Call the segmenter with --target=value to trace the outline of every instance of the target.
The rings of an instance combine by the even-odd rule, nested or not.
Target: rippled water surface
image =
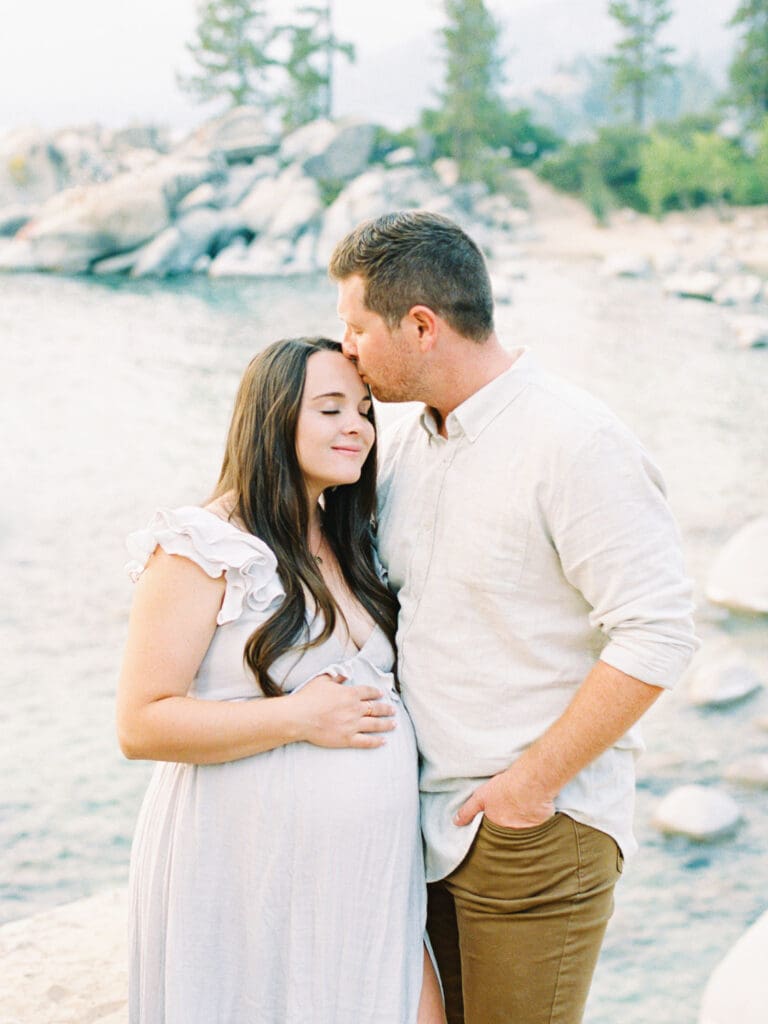
[[[0,921],[19,917],[125,881],[132,828],[150,766],[122,761],[113,737],[113,696],[130,598],[122,538],[147,520],[155,506],[203,501],[215,479],[232,398],[241,371],[253,352],[278,336],[338,331],[333,290],[323,279],[245,282],[113,283],[32,275],[0,278],[0,422],[4,442],[0,460],[5,499],[0,506],[0,649],[3,653],[0,671]],[[711,557],[736,528],[768,508],[768,433],[765,415],[768,351],[733,349],[726,312],[708,304],[664,298],[654,282],[600,281],[591,266],[534,262],[497,319],[505,344],[530,344],[541,361],[602,396],[646,442],[665,473],[699,595]],[[641,763],[637,815],[641,852],[625,872],[590,1003],[588,1024],[694,1024],[704,982],[729,945],[768,905],[768,801],[765,793],[723,784],[722,769],[736,755],[768,749],[768,735],[755,725],[768,711],[765,693],[723,712],[692,709],[677,692],[662,699],[646,720],[647,755]],[[722,785],[738,800],[745,822],[734,838],[711,846],[660,838],[648,823],[660,796],[684,781]],[[728,632],[768,675],[768,620],[722,616],[702,602],[699,631],[704,638]]]

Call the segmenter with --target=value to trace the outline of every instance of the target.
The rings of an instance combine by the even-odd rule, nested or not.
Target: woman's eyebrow
[[[334,391],[335,392],[328,392],[316,395],[312,397],[311,401],[317,401],[328,398],[345,399],[348,397],[346,393]],[[371,398],[367,393],[360,397],[360,402],[366,402],[370,403],[372,402]]]

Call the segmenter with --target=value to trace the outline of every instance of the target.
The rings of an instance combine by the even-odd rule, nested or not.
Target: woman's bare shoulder
[[[203,506],[204,510],[231,524],[244,532],[248,532],[246,526],[239,517],[235,513],[235,496],[231,491],[216,497]]]

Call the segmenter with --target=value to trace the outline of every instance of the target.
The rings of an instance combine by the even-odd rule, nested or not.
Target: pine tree
[[[446,57],[446,73],[441,108],[437,116],[439,128],[450,136],[451,155],[457,160],[462,181],[476,177],[480,153],[493,134],[493,125],[497,122],[501,106],[498,91],[502,78],[502,63],[497,52],[498,26],[482,0],[446,0],[445,7],[448,23],[442,30],[443,46]]]
[[[608,7],[609,15],[616,20],[624,32],[614,55],[608,58],[608,63],[613,69],[613,88],[618,93],[629,92],[634,122],[641,127],[645,121],[647,100],[661,76],[668,75],[674,70],[667,57],[673,52],[672,47],[661,45],[658,40],[659,33],[672,16],[670,0],[610,0]]]
[[[274,31],[267,20],[266,3],[262,0],[203,0],[199,5],[199,20],[196,32],[196,40],[187,47],[199,69],[196,74],[178,77],[179,86],[204,103],[227,95],[233,106],[264,103],[269,99],[267,77],[275,62],[268,52],[274,38]]]
[[[288,40],[289,53],[282,65],[288,76],[288,89],[281,101],[284,130],[291,130],[320,117],[330,117],[332,113],[333,91],[333,56],[339,52],[354,61],[355,50],[351,44],[338,41],[333,34],[331,2],[327,0],[324,6],[308,6],[297,9],[295,22],[277,27],[276,33]]]
[[[756,124],[768,114],[768,0],[742,0],[729,24],[744,29],[740,44],[730,68],[730,76],[733,97],[738,106],[745,110],[749,121]]]

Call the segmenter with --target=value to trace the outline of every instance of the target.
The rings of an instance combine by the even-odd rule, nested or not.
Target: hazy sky
[[[48,127],[95,121],[117,126],[135,119],[159,121],[188,129],[204,115],[176,86],[175,73],[186,65],[185,43],[194,34],[197,0],[0,0],[3,27],[0,36],[0,132],[29,122]],[[442,22],[443,0],[333,0],[337,35],[356,44],[358,60],[352,68],[340,63],[337,78],[338,113],[349,113],[391,123],[403,123],[428,102],[441,77],[435,33]],[[503,49],[510,54],[509,86],[518,92],[550,73],[558,61],[586,51],[606,52],[615,36],[612,23],[605,13],[608,0],[489,0],[488,7],[504,22]],[[722,28],[735,7],[737,0],[676,0],[677,15],[668,36],[686,56],[697,51],[707,63],[723,68],[727,43],[734,37]],[[272,0],[273,11],[287,21],[296,4],[291,0]]]

